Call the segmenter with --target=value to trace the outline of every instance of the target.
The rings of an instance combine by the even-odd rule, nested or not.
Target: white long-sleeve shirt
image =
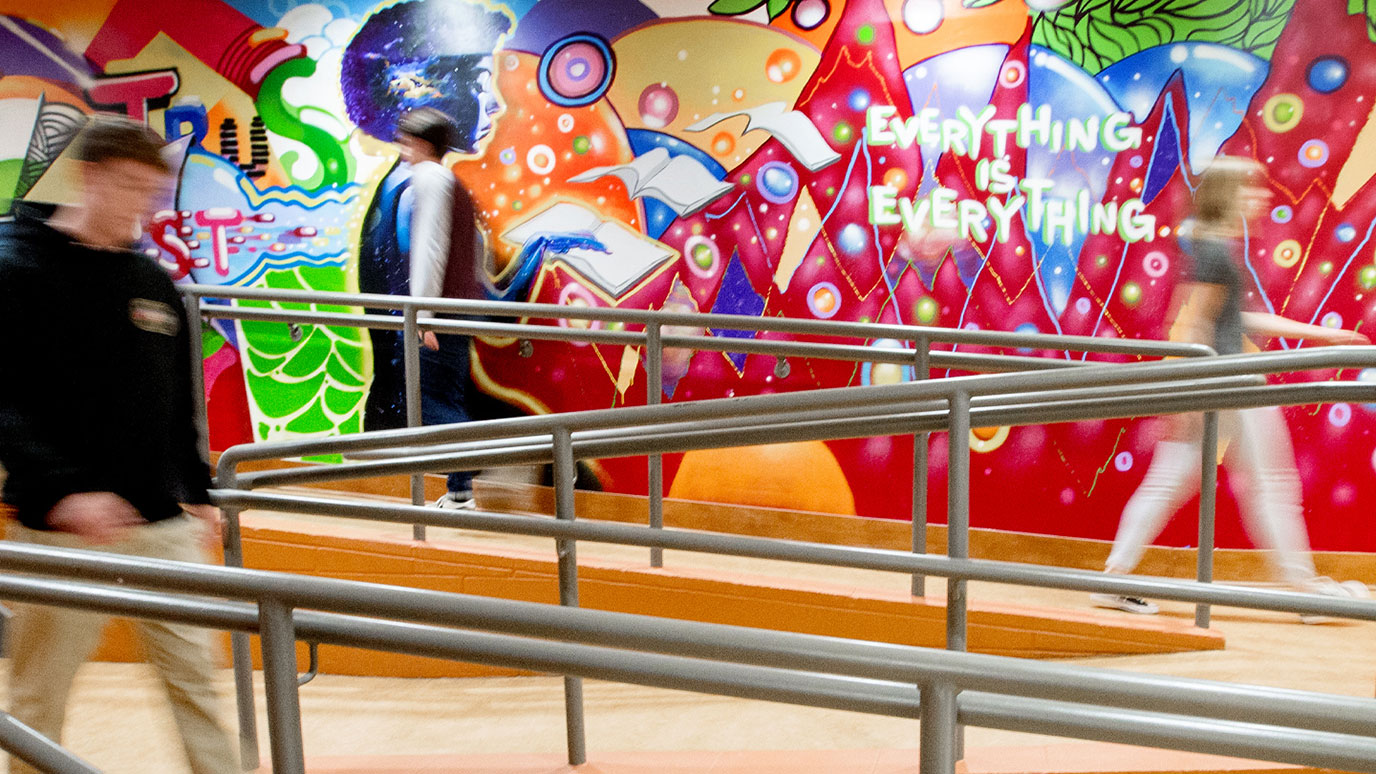
[[[413,165],[410,185],[403,197],[411,196],[410,250],[409,283],[411,297],[442,297],[446,272],[449,259],[452,228],[454,186],[458,185],[454,174],[438,162],[426,161]],[[420,311],[418,318],[432,317],[434,312]]]

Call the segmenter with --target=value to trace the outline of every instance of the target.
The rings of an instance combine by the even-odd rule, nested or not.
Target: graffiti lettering
[[[168,69],[101,78],[87,89],[87,97],[95,105],[121,107],[130,118],[142,122],[147,122],[151,104],[158,100],[168,97],[178,90],[180,82],[176,69]]]

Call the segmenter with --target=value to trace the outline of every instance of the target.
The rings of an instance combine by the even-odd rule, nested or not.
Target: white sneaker
[[[450,510],[472,510],[476,509],[476,502],[471,492],[447,492],[434,503],[434,507]]]
[[[1140,598],[1100,593],[1090,595],[1091,603],[1098,607],[1108,608],[1136,614],[1149,615],[1156,614],[1160,608],[1154,603]]]
[[[1367,599],[1371,596],[1369,588],[1359,581],[1353,580],[1338,582],[1323,576],[1319,576],[1303,586],[1300,590],[1325,596],[1341,598]],[[1313,614],[1300,614],[1300,621],[1305,624],[1318,624],[1331,622],[1336,619],[1331,617]]]

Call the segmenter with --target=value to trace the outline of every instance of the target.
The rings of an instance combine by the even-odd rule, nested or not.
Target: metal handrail
[[[949,400],[958,394],[974,397],[1167,382],[1320,370],[1376,368],[1376,351],[1369,347],[1339,346],[1323,348],[1220,356],[1199,359],[1089,366],[1063,370],[963,376],[879,386],[828,388],[799,392],[712,399],[652,406],[633,406],[470,422],[461,424],[387,430],[339,437],[257,442],[233,447],[220,455],[220,472],[241,461],[353,452],[411,443],[422,444],[542,434],[563,426],[573,431],[625,427],[674,421],[705,421],[745,415],[764,415],[780,412],[868,406],[900,406],[924,400]],[[1139,415],[1152,414],[1152,401],[1143,399]],[[1376,384],[1362,387],[1376,392]]]
[[[885,387],[853,388],[659,406],[657,390],[647,390],[650,406],[358,435],[340,439],[274,442],[228,450],[219,461],[221,486],[245,487],[393,472],[412,473],[413,502],[418,502],[420,471],[484,466],[495,459],[555,462],[557,515],[572,520],[572,465],[576,456],[650,454],[650,521],[653,529],[662,526],[662,477],[656,475],[660,453],[756,439],[853,437],[861,432],[915,433],[913,551],[925,552],[925,434],[945,427],[951,439],[948,554],[956,560],[968,555],[968,429],[972,420],[994,424],[1143,414],[1142,380],[1187,390],[1172,396],[1150,396],[1161,409],[1184,411],[1210,406],[1227,407],[1218,390],[1227,377],[1247,377],[1278,370],[1352,366],[1333,351],[1285,353],[1301,359],[1236,362],[1217,357],[1204,370],[1180,370],[1177,363],[1086,366],[1075,371],[966,377]],[[647,346],[647,373],[656,384],[663,346],[690,346],[707,337],[664,337],[662,324],[765,330],[827,336],[886,336],[918,343],[904,351],[830,344],[729,339],[706,343],[705,349],[845,358],[914,364],[921,379],[948,354],[930,350],[933,342],[1042,349],[1081,345],[1103,351],[1173,354],[1134,342],[851,323],[690,315],[621,310],[329,294],[235,290],[239,298],[399,309],[404,316],[326,314],[331,325],[349,320],[405,330],[411,342],[425,329],[572,339],[588,333],[592,340]],[[539,316],[645,324],[644,331],[592,331],[469,320],[418,320],[421,307],[461,314]],[[1205,416],[1198,579],[1211,579],[1213,464],[1218,420],[1212,412]],[[1243,406],[1354,394],[1370,400],[1371,389],[1341,385],[1313,385],[1320,390],[1281,390],[1234,382],[1230,397]],[[353,461],[330,469],[236,474],[243,460],[339,452],[383,458]],[[965,579],[948,576],[948,645],[955,650],[965,647]],[[559,539],[561,602],[577,605],[575,537]],[[566,681],[571,763],[582,760],[580,684]],[[962,354],[965,364],[1008,368],[1066,361]],[[229,312],[242,318],[309,320],[318,313],[240,308]],[[226,557],[238,561],[238,507],[230,504]],[[236,637],[236,663],[247,663],[247,639]],[[408,349],[408,381],[418,372],[412,343]],[[1207,626],[1208,604],[1198,603],[1196,621]],[[915,594],[923,593],[923,575],[911,569]],[[226,309],[217,305],[203,308],[194,294],[196,313]],[[662,544],[652,541],[652,564],[657,564]],[[203,295],[228,295],[220,288],[204,288]],[[406,446],[402,458],[381,450]],[[1207,348],[1186,348],[1191,355],[1208,354]],[[725,422],[735,429],[711,437]],[[410,403],[419,406],[413,383]]]
[[[1204,356],[1215,352],[1201,344],[1110,339],[1088,336],[1049,335],[817,320],[500,302],[186,284],[180,286],[189,319],[217,318],[351,326],[403,331],[407,426],[421,426],[418,335],[424,330],[483,336],[507,334],[524,338],[645,345],[647,384],[660,384],[664,349],[675,347],[709,351],[772,355],[783,365],[788,355],[913,365],[918,379],[927,379],[931,368],[994,371],[1065,368],[1084,364],[1069,358],[1069,351],[1134,354],[1139,357]],[[885,336],[916,344],[898,348],[664,334],[664,326],[742,330],[875,340]],[[422,312],[462,315],[597,321],[643,326],[641,331],[608,331],[474,320],[419,319]],[[349,308],[381,308],[401,311],[402,321],[388,315],[233,307],[202,303],[208,298]],[[663,474],[661,454],[647,454],[649,523],[659,527],[663,521]],[[1066,360],[954,351],[961,343],[988,347],[1065,348]],[[925,494],[914,489],[913,517],[915,549],[925,541]],[[199,336],[191,337],[193,389],[204,392]],[[203,452],[209,455],[207,408],[199,401],[193,405],[202,431]],[[421,504],[425,496],[422,475],[413,474],[410,481],[412,503]],[[658,388],[646,390],[647,405],[659,405],[661,397]],[[658,549],[651,549],[651,566],[662,566],[662,556]],[[925,442],[914,461],[926,469]],[[424,540],[424,526],[413,525],[414,538]],[[952,344],[951,351],[932,350],[935,343]],[[913,593],[922,593],[922,580],[914,577]],[[925,441],[926,432],[916,434]]]
[[[704,351],[770,355],[781,358],[793,356],[810,358],[912,365],[916,352],[915,348],[899,347],[888,348],[761,339],[742,339],[705,335],[675,335],[660,336],[662,348],[680,348]],[[476,336],[646,346],[649,338],[644,331],[582,329],[524,323],[508,323],[479,320],[418,320],[418,330]],[[202,308],[202,314],[222,319],[362,327],[373,329],[402,331],[406,323],[394,316],[370,314],[322,313],[310,311],[208,306]],[[1022,356],[932,351],[932,367],[966,370],[993,368],[1008,370],[1075,367],[1081,362]],[[1152,348],[1136,354],[1155,356],[1161,354]],[[1179,357],[1186,352],[1172,352]]]
[[[1144,357],[1213,355],[1213,349],[1200,344],[1110,339],[1087,336],[1046,335],[818,320],[501,302],[187,284],[181,287],[189,319],[215,318],[345,326],[403,331],[407,426],[421,426],[418,339],[420,332],[431,331],[471,335],[510,335],[522,338],[645,346],[647,383],[659,385],[665,348],[772,355],[782,364],[788,356],[840,359],[855,362],[896,363],[915,367],[919,379],[926,379],[931,368],[977,371],[1003,371],[1073,367],[1084,363],[1069,358],[1069,351],[1129,354]],[[886,337],[915,342],[915,346],[894,348],[695,335],[664,335],[664,326],[742,330],[875,340]],[[610,331],[476,320],[420,319],[422,311],[482,317],[505,316],[610,322],[643,327],[642,331]],[[402,320],[390,315],[235,307],[202,303],[208,298],[352,308],[381,308],[401,311]],[[960,344],[1000,347],[1063,348],[1068,358],[1060,359],[955,352]],[[652,453],[648,456],[649,520],[652,525],[663,524],[662,456]],[[203,391],[200,339],[192,336],[192,387]],[[419,474],[411,477],[412,503],[423,503],[424,484]],[[194,405],[202,428],[203,452],[209,453],[205,405]],[[648,405],[660,404],[658,388],[646,390]],[[661,566],[662,555],[652,550],[651,566]],[[951,351],[931,350],[934,343],[952,344]],[[412,534],[423,541],[424,527],[415,525]]]
[[[944,431],[951,412],[940,402],[928,402],[899,413],[886,406],[801,413],[793,412],[766,417],[744,417],[725,426],[688,421],[633,428],[588,430],[573,434],[575,456],[580,459],[634,456],[652,451],[662,453],[808,440],[833,440],[893,435],[914,430]],[[339,481],[423,471],[440,472],[457,468],[482,469],[553,462],[552,436],[538,434],[507,439],[494,439],[366,451],[349,455],[345,463],[237,474],[235,486],[246,489]],[[1370,400],[1372,387],[1348,382],[1256,385],[1248,378],[1227,380],[1208,380],[1208,386],[1183,388],[1163,397],[1151,407],[1153,415],[1267,406]],[[971,400],[970,423],[982,427],[1029,425],[1053,422],[1134,417],[1143,415],[1142,394],[1136,389],[1123,390],[1098,389],[1095,396],[1060,401],[1050,394],[1032,398],[1020,394],[997,396],[985,403]]]
[[[248,288],[187,284],[178,287],[187,297],[302,303],[317,305],[427,311],[464,315],[577,320],[818,335],[870,339],[925,340],[930,342],[1001,347],[1028,347],[1161,357],[1174,356],[1188,357],[1215,354],[1208,345],[1056,334],[1029,334],[921,326],[708,313],[684,313],[619,308],[514,302],[501,302],[333,292]],[[459,329],[445,323],[470,322],[427,318],[418,322],[422,330]],[[203,306],[204,313],[225,314],[223,306]],[[584,329],[575,331],[583,335],[608,333]],[[379,327],[400,329],[393,316],[389,325]]]
[[[0,544],[0,568],[39,575],[68,576],[78,567],[86,582],[0,577],[0,597],[81,607],[259,633],[263,639],[274,772],[304,772],[294,646],[297,639],[394,650],[646,684],[922,719],[923,739],[939,742],[920,751],[923,774],[948,774],[954,769],[950,747],[938,744],[957,722],[1084,738],[1104,738],[1162,747],[1239,755],[1376,773],[1376,700],[1031,662],[1019,659],[578,609],[374,584],[63,549]],[[251,605],[190,597],[190,593],[253,601]],[[1124,718],[1138,724],[1123,732]]]
[[[709,434],[728,424],[740,435],[768,431],[775,440],[853,436],[861,432],[926,432],[943,427],[949,432],[948,556],[957,560],[968,557],[968,430],[972,421],[1017,423],[1179,411],[1207,410],[1201,460],[1199,582],[1211,581],[1217,409],[1344,398],[1369,402],[1376,398],[1376,387],[1356,383],[1258,386],[1260,375],[1277,371],[1376,367],[1376,353],[1367,348],[1336,348],[1082,368],[1064,371],[971,376],[875,387],[850,388],[593,411],[371,433],[335,439],[270,442],[228,449],[219,459],[219,487],[232,488],[396,472],[416,472],[507,456],[509,461],[552,458],[556,467],[556,514],[562,519],[573,520],[571,476],[557,473],[572,470],[576,435],[604,431],[598,450],[631,454],[713,446]],[[238,474],[242,461],[329,452],[342,453],[465,441],[489,447],[474,453],[466,451],[351,462],[325,469]],[[947,644],[953,650],[965,649],[966,577],[947,573]],[[576,534],[558,535],[561,601],[576,606]],[[914,484],[913,552],[925,553],[925,468]],[[1114,587],[1118,592],[1195,600],[1197,624],[1207,626],[1211,597],[1180,596],[1180,589],[1144,590],[1129,584]],[[239,504],[227,498],[226,557],[237,556]],[[1103,591],[1121,580],[1092,576],[1059,582],[1061,587]],[[650,431],[628,438],[605,432],[639,426],[658,431],[660,446],[650,442]],[[567,704],[571,730],[581,715],[581,703],[571,690]],[[896,570],[914,574],[914,593],[918,593],[925,566],[917,562]],[[581,738],[570,732],[570,762],[581,761]],[[669,543],[648,538],[643,544],[663,550]],[[247,641],[242,654],[236,649],[236,662],[247,664]],[[507,438],[511,445],[493,447],[493,440]],[[1267,610],[1275,600],[1253,599]],[[579,451],[590,452],[586,437]]]
[[[7,713],[0,712],[0,749],[47,774],[100,774],[97,769],[37,731]]]

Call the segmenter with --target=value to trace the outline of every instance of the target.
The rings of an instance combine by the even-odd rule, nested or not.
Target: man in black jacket
[[[208,499],[209,471],[199,453],[190,376],[189,327],[172,281],[156,263],[130,249],[148,215],[172,184],[160,140],[145,127],[124,120],[100,118],[86,128],[75,146],[83,185],[83,205],[60,207],[45,221],[40,211],[21,205],[15,221],[0,230],[0,464],[9,471],[3,499],[15,509],[20,524],[8,526],[10,539],[39,545],[82,548],[183,561],[204,561],[203,549],[218,527],[219,515]],[[18,608],[10,637],[12,715],[59,742],[67,697],[75,672],[98,644],[104,619],[97,613],[25,604]],[[165,686],[194,774],[234,774],[238,759],[221,721],[212,681],[211,633],[194,627],[156,622],[139,622],[140,637]],[[11,774],[32,771],[14,760]]]

